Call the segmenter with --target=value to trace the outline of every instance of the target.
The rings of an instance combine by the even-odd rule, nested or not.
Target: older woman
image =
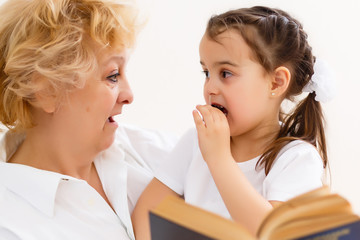
[[[122,113],[123,106],[132,102],[133,96],[125,75],[125,68],[128,58],[129,49],[133,46],[136,30],[136,12],[129,1],[120,2],[101,0],[11,0],[0,7],[0,99],[0,121],[10,129],[2,139],[0,153],[0,239],[134,239],[130,218],[130,214],[140,194],[152,177],[152,170],[170,149],[174,139],[156,132],[142,130],[128,126],[119,126],[113,117]]]

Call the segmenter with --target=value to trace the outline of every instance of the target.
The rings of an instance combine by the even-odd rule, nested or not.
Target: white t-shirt
[[[14,152],[22,138],[8,133],[2,140],[0,147],[0,239],[43,240],[85,239],[90,240],[108,239],[121,240],[134,239],[130,215],[141,193],[153,176],[153,171],[167,155],[176,142],[176,137],[157,132],[124,125],[118,128],[113,145],[98,156],[94,162],[105,192],[115,211],[111,209],[104,199],[85,181],[68,176],[19,164],[6,163],[6,159]]]
[[[259,157],[244,162],[238,163],[239,167],[256,190],[267,200],[285,201],[300,194],[322,186],[323,168],[323,164],[320,156],[314,146],[306,142],[297,140],[286,145],[279,153],[268,175],[266,176],[263,168],[259,169],[254,169]],[[155,177],[166,185],[180,195],[184,195],[185,201],[189,203],[226,217],[231,218],[212,177],[206,163],[203,159],[198,146],[198,142],[196,130],[192,129],[183,136],[175,147],[167,160],[155,170]]]

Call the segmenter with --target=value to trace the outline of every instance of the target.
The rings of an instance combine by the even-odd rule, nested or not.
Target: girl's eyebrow
[[[215,67],[215,66],[224,65],[228,65],[236,67],[239,67],[239,65],[233,62],[227,61],[218,61],[220,62],[216,62],[212,65]],[[204,66],[205,64],[201,61],[200,60],[200,64]]]

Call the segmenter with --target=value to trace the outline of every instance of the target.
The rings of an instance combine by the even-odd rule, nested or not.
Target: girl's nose
[[[216,79],[209,78],[205,83],[204,88],[205,94],[210,95],[217,95],[219,92],[219,87],[217,83]]]

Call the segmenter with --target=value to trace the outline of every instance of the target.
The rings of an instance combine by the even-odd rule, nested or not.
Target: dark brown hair
[[[304,87],[310,80],[314,72],[313,67],[316,58],[312,55],[312,49],[307,40],[307,36],[300,22],[299,22],[284,11],[261,6],[233,10],[211,17],[207,25],[206,34],[212,39],[216,41],[216,37],[220,34],[229,29],[238,31],[252,50],[255,57],[268,73],[273,72],[277,67],[284,66],[288,67],[291,73],[291,77],[289,86],[287,90],[285,98],[293,101],[295,96],[301,94]],[[298,140],[303,140],[312,144],[317,148],[323,160],[324,169],[327,165],[327,154],[324,130],[324,120],[320,103],[315,100],[315,93],[310,93],[307,97],[300,102],[290,114],[286,114],[281,111],[279,118],[283,123],[277,137],[267,148],[259,160],[257,166],[264,165],[265,173],[268,174],[276,157],[282,148],[291,141]]]

